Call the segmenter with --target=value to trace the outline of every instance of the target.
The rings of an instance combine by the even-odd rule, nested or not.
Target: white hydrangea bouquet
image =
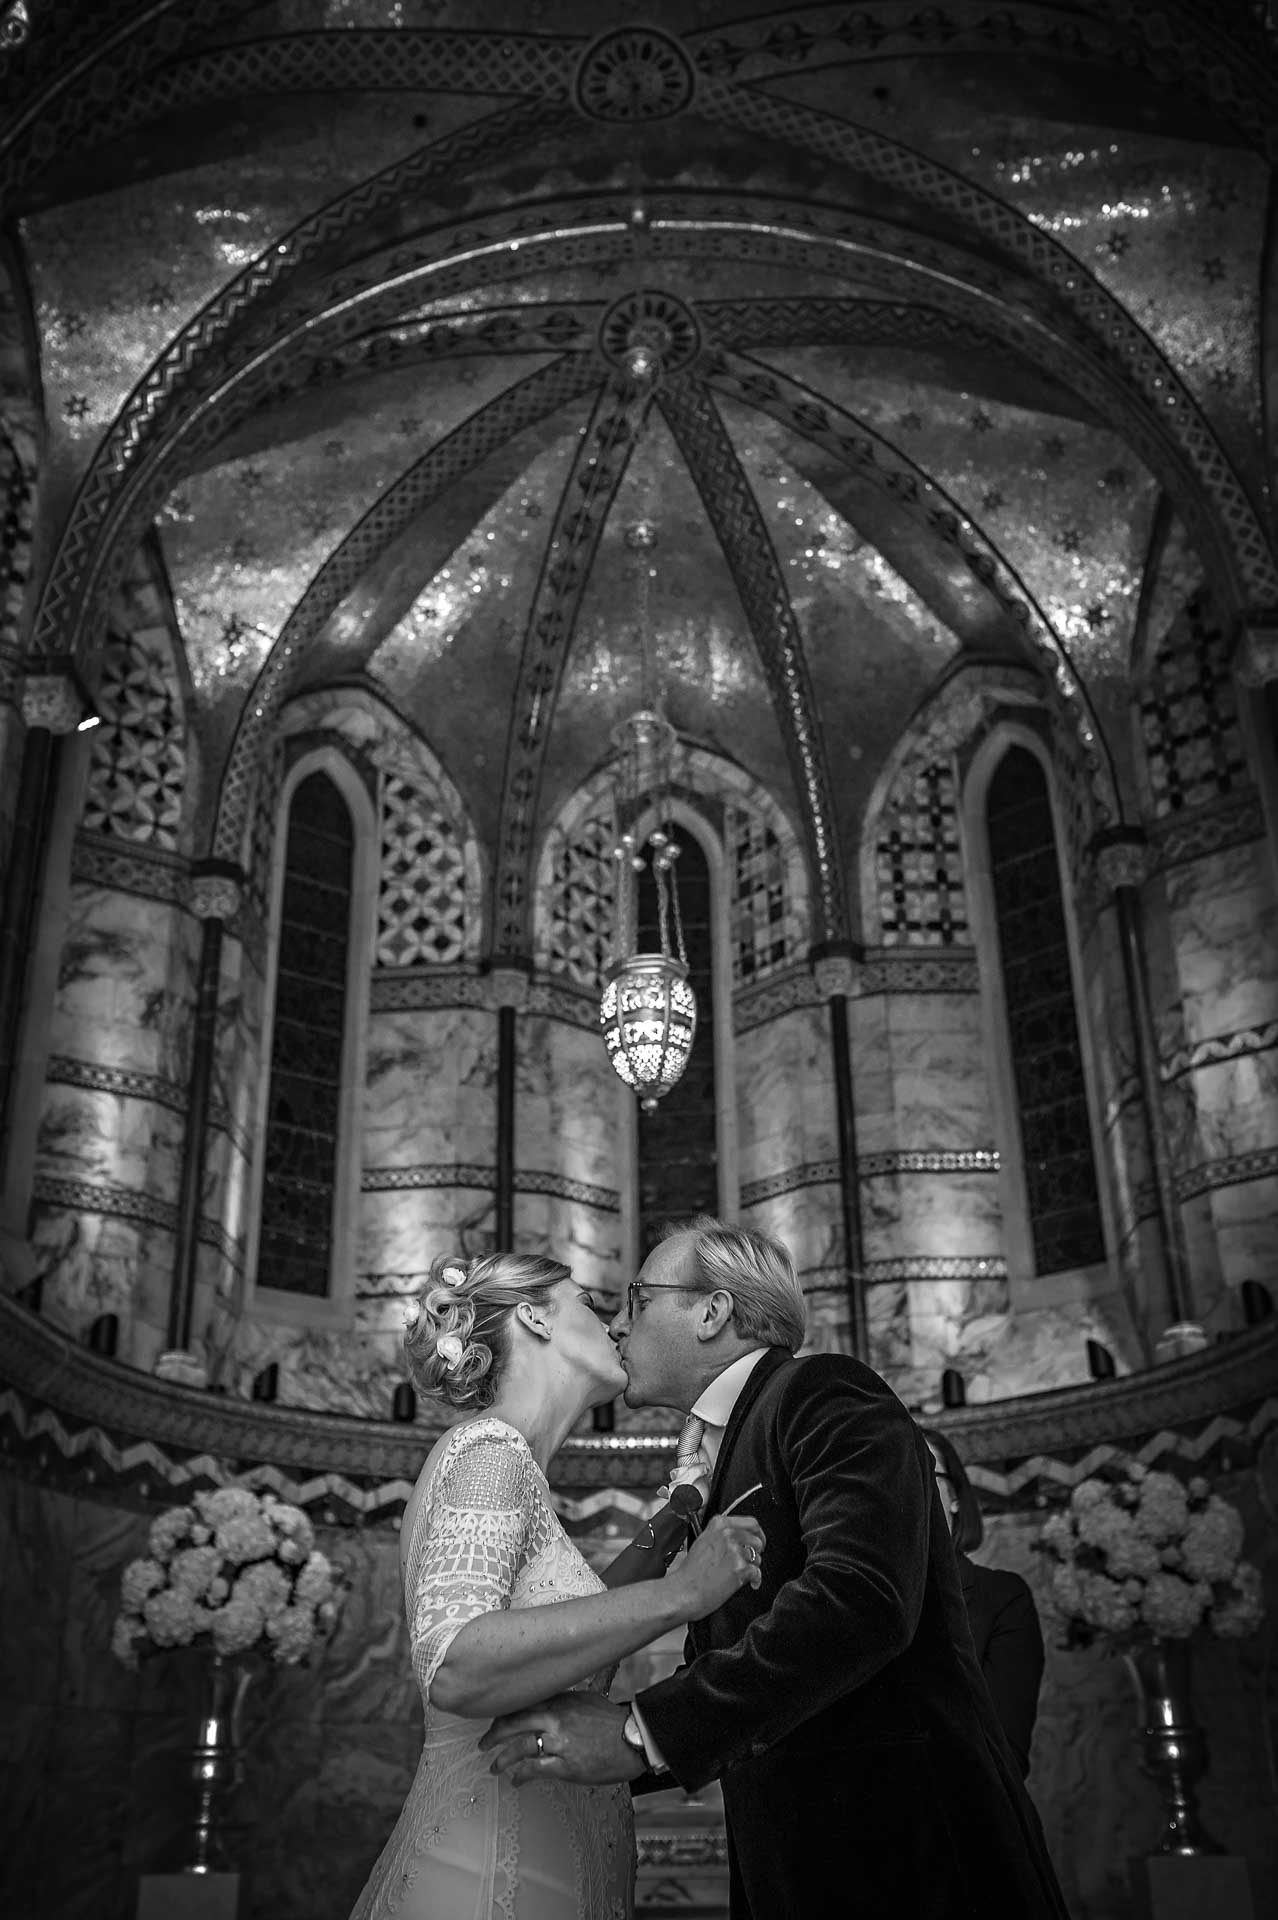
[[[338,1604],[332,1566],[315,1548],[312,1524],[300,1508],[243,1488],[224,1488],[196,1494],[193,1503],[165,1511],[150,1526],[149,1555],[131,1561],[124,1569],[121,1585],[122,1609],[113,1628],[112,1652],[127,1666],[137,1668],[139,1655],[162,1649],[199,1645],[225,1657],[263,1649],[279,1664],[295,1665],[334,1623]]]
[[[1100,1639],[1120,1650],[1154,1639],[1185,1640],[1202,1627],[1221,1638],[1242,1638],[1257,1630],[1264,1616],[1260,1571],[1241,1559],[1244,1531],[1241,1515],[1200,1477],[1184,1483],[1174,1475],[1130,1462],[1112,1477],[1086,1479],[1073,1490],[1067,1509],[1047,1519],[1035,1545],[1052,1561],[1051,1592],[1065,1625],[1064,1646],[1079,1649]]]

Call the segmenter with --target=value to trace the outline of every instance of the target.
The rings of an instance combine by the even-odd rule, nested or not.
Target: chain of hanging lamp
[[[656,531],[646,517],[627,529],[626,544],[636,557],[638,572],[638,631],[643,705],[612,732],[620,757],[616,812],[621,829],[614,849],[615,897],[612,954],[600,1007],[601,1027],[612,1067],[650,1112],[684,1073],[695,1034],[697,1008],[688,976],[687,953],[675,871],[680,849],[669,828],[671,816],[671,767],[676,735],[664,714],[650,647],[649,596]],[[650,867],[656,893],[658,951],[639,950],[638,891],[642,873]],[[649,343],[637,342],[627,360],[633,378],[649,380],[659,377],[659,355]],[[655,824],[642,838],[639,831],[645,813]]]

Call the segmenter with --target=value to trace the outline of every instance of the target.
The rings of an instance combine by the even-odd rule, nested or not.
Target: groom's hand
[[[491,1755],[490,1772],[507,1774],[514,1785],[549,1778],[590,1785],[634,1780],[647,1769],[644,1758],[621,1737],[627,1708],[591,1693],[567,1692],[529,1709],[498,1718],[479,1741],[479,1748]]]

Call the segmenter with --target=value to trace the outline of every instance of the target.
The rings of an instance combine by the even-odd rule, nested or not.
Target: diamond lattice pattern
[[[375,966],[380,969],[457,962],[464,955],[467,929],[464,850],[455,823],[440,809],[437,797],[398,773],[388,772],[383,777],[381,791],[379,899]]]
[[[166,649],[161,639],[138,634],[113,637],[105,648],[96,699],[102,720],[93,737],[83,825],[91,831],[172,850],[177,847],[186,769],[180,706],[173,696]]]
[[[580,824],[565,842],[555,860],[551,881],[549,967],[587,989],[600,990],[610,958],[613,909],[613,849],[615,838],[613,823],[609,816],[596,816]]]

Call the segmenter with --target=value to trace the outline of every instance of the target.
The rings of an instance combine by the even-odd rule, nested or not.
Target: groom
[[[611,1327],[628,1377],[626,1404],[686,1410],[680,1462],[710,1475],[705,1519],[731,1508],[758,1518],[766,1535],[760,1588],[744,1586],[717,1613],[690,1627],[683,1668],[626,1704],[575,1691],[497,1721],[481,1743],[514,1781],[640,1782],[640,1790],[723,1781],[733,1920],[796,1920],[853,1910],[871,1920],[949,1920],[1003,1912],[1023,1920],[1068,1920],[1035,1814],[995,1716],[972,1648],[955,1561],[925,1441],[886,1383],[863,1363],[837,1353],[794,1358],[805,1329],[804,1301],[787,1250],[761,1233],[701,1219],[656,1246]]]

